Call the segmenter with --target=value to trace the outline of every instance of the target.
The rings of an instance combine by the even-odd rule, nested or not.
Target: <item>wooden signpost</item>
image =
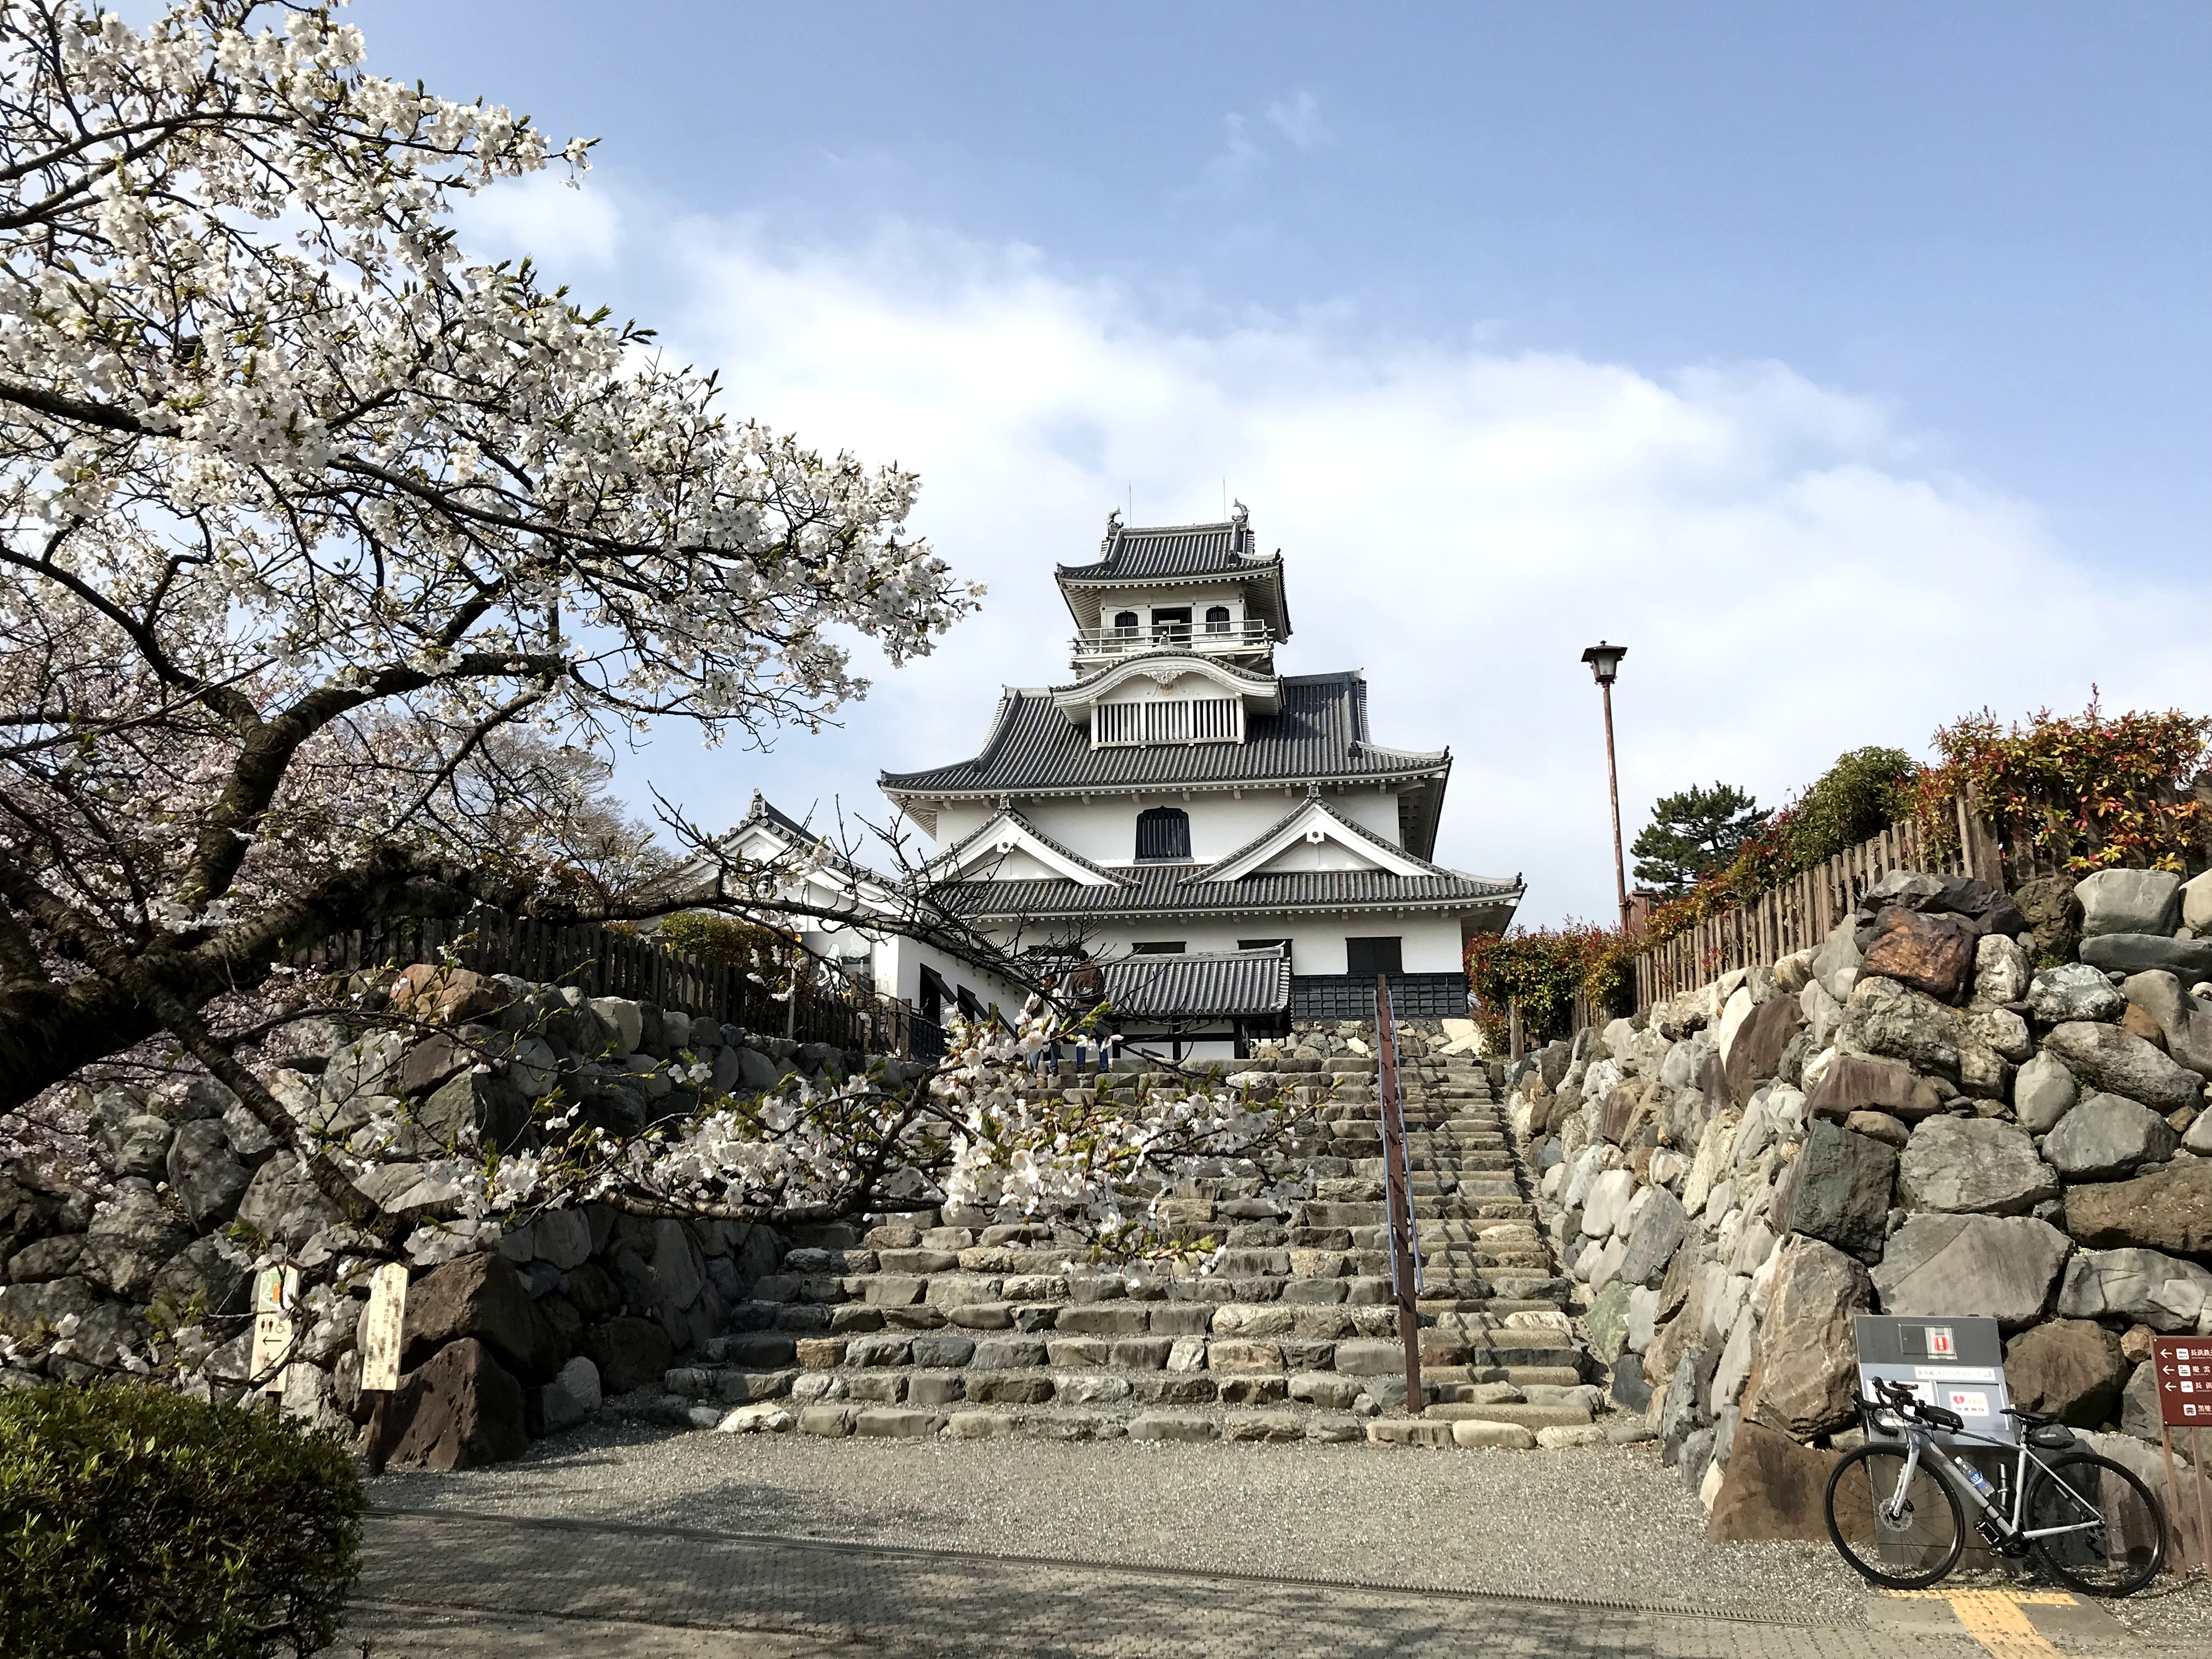
[[[2186,1572],[2186,1516],[2173,1454],[2173,1431],[2179,1428],[2189,1430],[2188,1452],[2195,1473],[2198,1516],[2199,1565],[2209,1565],[2204,1558],[2212,1554],[2212,1500],[2206,1493],[2212,1479],[2205,1466],[2201,1434],[2204,1426],[2212,1425],[2212,1337],[2160,1336],[2154,1339],[2151,1359],[2160,1411],[2162,1449],[2166,1463],[2174,1546]]]
[[[358,1344],[362,1361],[361,1388],[374,1398],[368,1431],[367,1460],[371,1476],[381,1474],[385,1465],[388,1411],[392,1393],[398,1387],[405,1305],[409,1279],[408,1267],[403,1263],[386,1263],[374,1273],[370,1300],[359,1328]]]
[[[254,1389],[273,1406],[283,1391],[283,1376],[294,1343],[295,1319],[300,1291],[300,1273],[295,1267],[273,1267],[262,1269],[256,1276],[254,1299],[255,1317],[248,1376],[256,1380]]]

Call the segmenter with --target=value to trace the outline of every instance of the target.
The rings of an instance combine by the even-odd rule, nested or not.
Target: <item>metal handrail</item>
[[[1107,628],[1079,629],[1073,642],[1078,653],[1096,654],[1103,652],[1131,653],[1172,646],[1191,648],[1255,649],[1268,646],[1273,641],[1272,630],[1266,622],[1250,618],[1213,628],[1203,623],[1127,629]]]
[[[1394,1292],[1406,1365],[1407,1408],[1410,1415],[1419,1415],[1423,1407],[1417,1302],[1424,1287],[1411,1188],[1409,1161],[1406,1152],[1398,1040],[1387,974],[1376,976],[1376,994],[1378,1113],[1382,1132],[1386,1182],[1386,1200],[1392,1258]]]

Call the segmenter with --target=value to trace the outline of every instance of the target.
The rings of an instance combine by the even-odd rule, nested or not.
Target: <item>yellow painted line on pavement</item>
[[[2061,1659],[2061,1651],[2033,1627],[2023,1609],[2027,1605],[2078,1606],[2075,1597],[2064,1592],[2022,1592],[1932,1589],[1888,1592],[1899,1597],[1948,1602],[1962,1627],[1996,1659]]]

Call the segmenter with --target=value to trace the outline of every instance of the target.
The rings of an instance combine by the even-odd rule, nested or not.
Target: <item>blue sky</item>
[[[1861,743],[1923,747],[1934,726],[1987,702],[2005,715],[2085,701],[2212,708],[2207,155],[2212,13],[2176,6],[654,5],[360,0],[374,69],[529,112],[553,135],[602,138],[585,191],[508,190],[471,213],[468,242],[489,254],[528,250],[585,293],[662,326],[672,350],[723,369],[732,410],[924,474],[920,527],[993,596],[933,661],[889,677],[842,729],[748,757],[669,732],[622,769],[626,791],[659,785],[706,818],[732,815],[757,783],[793,811],[836,796],[870,811],[873,774],[972,753],[1000,680],[1040,684],[1066,672],[1050,563],[1087,557],[1107,507],[1132,493],[1140,521],[1215,516],[1224,482],[1291,561],[1297,669],[1367,666],[1382,741],[1450,744],[1459,759],[1440,856],[1477,872],[1529,873],[1529,921],[1610,908],[1601,752],[1580,646],[1604,634],[1632,644],[1620,694],[1624,803],[1719,775],[1775,799]]]

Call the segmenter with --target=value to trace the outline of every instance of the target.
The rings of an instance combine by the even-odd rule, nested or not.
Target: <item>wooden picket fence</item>
[[[794,997],[784,998],[740,966],[693,958],[641,936],[594,925],[557,926],[481,907],[459,921],[413,920],[384,930],[336,935],[299,954],[299,964],[324,973],[440,960],[445,952],[473,971],[574,986],[587,994],[625,997],[758,1032],[884,1055],[908,1056],[924,1024],[903,1001],[817,984],[802,984]]]
[[[1803,949],[1816,947],[1883,877],[1899,869],[1966,876],[2009,888],[2060,866],[2061,860],[2033,850],[2025,833],[2006,838],[1984,817],[1970,798],[1962,794],[1953,801],[1958,824],[1956,846],[1946,851],[1928,847],[1917,820],[1905,820],[1762,893],[1747,904],[1723,912],[1634,957],[1636,1004],[1640,1010],[1706,984],[1733,969],[1770,964]]]

